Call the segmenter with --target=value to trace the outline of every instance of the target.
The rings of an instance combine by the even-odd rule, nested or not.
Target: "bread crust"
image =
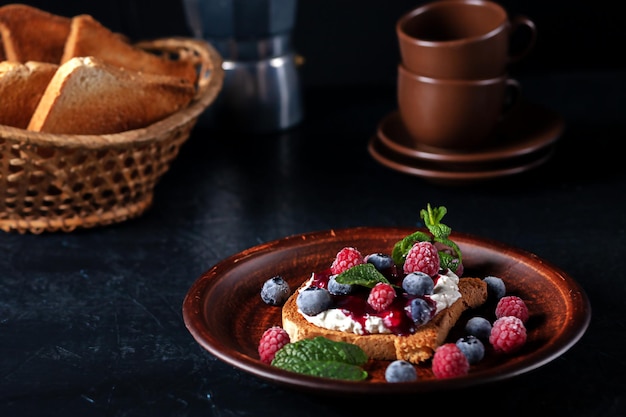
[[[27,130],[66,134],[110,134],[147,126],[187,106],[195,95],[195,87],[182,78],[136,72],[110,65],[94,57],[75,57],[60,66],[50,81],[28,125]]]
[[[449,332],[465,310],[478,307],[487,301],[487,285],[482,279],[470,277],[459,278],[459,291],[462,295],[460,299],[434,317],[426,324],[418,328],[414,334],[403,336],[388,334],[375,334],[361,335],[322,328],[307,321],[298,311],[296,300],[299,289],[292,294],[282,308],[282,325],[290,337],[291,342],[322,336],[333,340],[351,343],[361,347],[370,359],[381,360],[392,360],[401,359],[416,364],[423,362],[431,358],[436,348],[444,342]]]
[[[174,60],[152,54],[127,42],[125,38],[118,34],[113,32],[89,15],[84,14],[72,17],[70,30],[60,63],[64,63],[75,57],[93,56],[109,64],[135,71],[180,77],[188,80],[191,84],[195,83],[197,76],[195,64],[188,60]]]
[[[3,46],[5,60],[24,63],[28,61],[45,62],[59,64],[64,51],[65,43],[70,31],[71,18],[56,15],[25,4],[8,4],[0,8],[0,36]]]
[[[125,36],[111,31],[91,16],[84,14],[70,18],[53,14],[28,5],[18,3],[0,6],[0,103],[2,107],[0,123],[33,131],[62,134],[79,134],[94,135],[115,133],[145,127],[170,115],[187,106],[196,94],[197,68],[192,58],[172,59],[149,52],[131,44]]]
[[[51,63],[30,61],[23,64],[18,62],[4,61],[0,63],[0,109],[0,124],[11,126],[22,129],[26,128],[49,82],[59,66]]]

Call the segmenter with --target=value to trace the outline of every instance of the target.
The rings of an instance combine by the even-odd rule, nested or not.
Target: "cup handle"
[[[537,37],[537,30],[534,22],[525,16],[520,15],[514,17],[510,22],[511,27],[509,41],[509,63],[513,63],[519,61],[529,53],[535,45]]]

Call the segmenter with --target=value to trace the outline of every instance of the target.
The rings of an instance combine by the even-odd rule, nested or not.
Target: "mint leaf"
[[[456,243],[449,239],[449,235],[451,234],[451,228],[441,222],[447,211],[446,207],[441,206],[436,208],[432,208],[429,203],[426,210],[422,210],[420,214],[430,232],[433,234],[433,242],[438,242],[452,249],[455,253],[460,263],[462,261],[462,257],[460,249]],[[442,268],[446,268],[449,267],[449,263],[444,264],[440,263]],[[440,257],[445,252],[439,251]]]
[[[435,238],[434,240],[448,247],[454,251],[458,260],[459,263],[463,262],[462,261],[462,256],[461,251],[458,245],[453,241],[447,238]],[[443,254],[450,256],[447,252],[443,251],[439,250],[440,260]],[[440,261],[440,265],[444,268],[449,266],[444,266]],[[454,270],[456,268],[450,268]]]
[[[338,379],[355,380],[361,380],[367,378],[367,372],[360,367],[367,362],[368,357],[360,347],[346,342],[337,342],[320,336],[313,339],[305,339],[287,344],[276,353],[272,365],[279,368],[308,375]]]
[[[440,238],[444,239],[450,235],[451,231],[450,227],[446,226],[447,225],[441,223],[442,218],[444,217],[447,212],[447,208],[443,206],[435,208],[431,207],[430,202],[427,206],[427,209],[422,209],[420,212],[420,216],[424,222],[424,223],[434,237],[435,239]]]
[[[342,342],[333,341],[321,336],[310,339],[305,339],[292,343],[286,345],[276,353],[274,360],[280,359],[284,356],[289,357],[297,357],[304,360],[335,361],[355,365],[364,365],[367,361],[367,356],[361,348],[353,344]]]
[[[336,281],[341,284],[360,285],[365,287],[372,288],[378,283],[382,282],[385,283],[389,283],[385,276],[376,269],[373,264],[369,263],[356,265],[337,275]]]
[[[444,269],[448,268],[452,270],[453,271],[455,271],[458,265],[458,261],[456,257],[447,252],[441,251],[439,251],[440,265],[441,268]]]
[[[320,361],[305,361],[295,358],[276,363],[276,366],[282,369],[306,375],[326,378],[346,380],[357,381],[366,379],[368,375],[367,372],[358,366],[346,364],[338,362]]]
[[[419,241],[427,241],[441,243],[454,251],[456,257],[445,251],[439,250],[440,260],[440,265],[442,269],[448,268],[455,270],[457,265],[462,262],[462,255],[460,249],[456,243],[449,239],[451,232],[451,228],[440,222],[447,213],[447,208],[443,206],[433,208],[428,202],[427,208],[420,211],[420,216],[424,223],[430,234],[419,231],[413,233],[398,241],[393,247],[391,256],[396,264],[400,266],[404,264],[407,254],[413,245]]]

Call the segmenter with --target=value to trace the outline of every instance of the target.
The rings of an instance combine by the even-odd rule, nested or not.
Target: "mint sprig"
[[[323,337],[319,336],[312,339],[303,339],[286,345],[277,352],[272,362],[272,366],[298,373],[313,376],[356,381],[367,379],[368,373],[361,367],[367,363],[368,357],[360,347],[346,342],[337,342]]]
[[[397,265],[403,265],[406,259],[406,256],[411,248],[416,242],[423,241],[437,242],[450,248],[454,253],[454,255],[442,250],[439,251],[440,259],[440,267],[443,269],[449,268],[456,271],[457,266],[462,263],[462,255],[460,249],[456,243],[449,238],[452,228],[440,222],[447,213],[447,208],[443,206],[433,208],[428,202],[427,208],[420,211],[420,216],[424,223],[430,234],[419,231],[414,232],[397,242],[392,249],[392,258]]]

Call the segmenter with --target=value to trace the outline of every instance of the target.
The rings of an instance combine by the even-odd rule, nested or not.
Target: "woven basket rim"
[[[215,48],[205,41],[200,39],[183,37],[169,37],[143,41],[136,43],[140,48],[173,52],[177,50],[189,49],[195,52],[202,67],[197,84],[198,90],[195,97],[187,107],[178,111],[163,119],[145,127],[112,134],[94,135],[56,134],[36,132],[0,124],[0,139],[15,140],[34,145],[43,145],[58,148],[89,148],[98,149],[116,147],[122,147],[143,142],[153,142],[157,139],[165,137],[164,132],[172,131],[181,125],[198,116],[215,100],[223,85],[224,79],[224,72],[222,66],[222,58]]]

